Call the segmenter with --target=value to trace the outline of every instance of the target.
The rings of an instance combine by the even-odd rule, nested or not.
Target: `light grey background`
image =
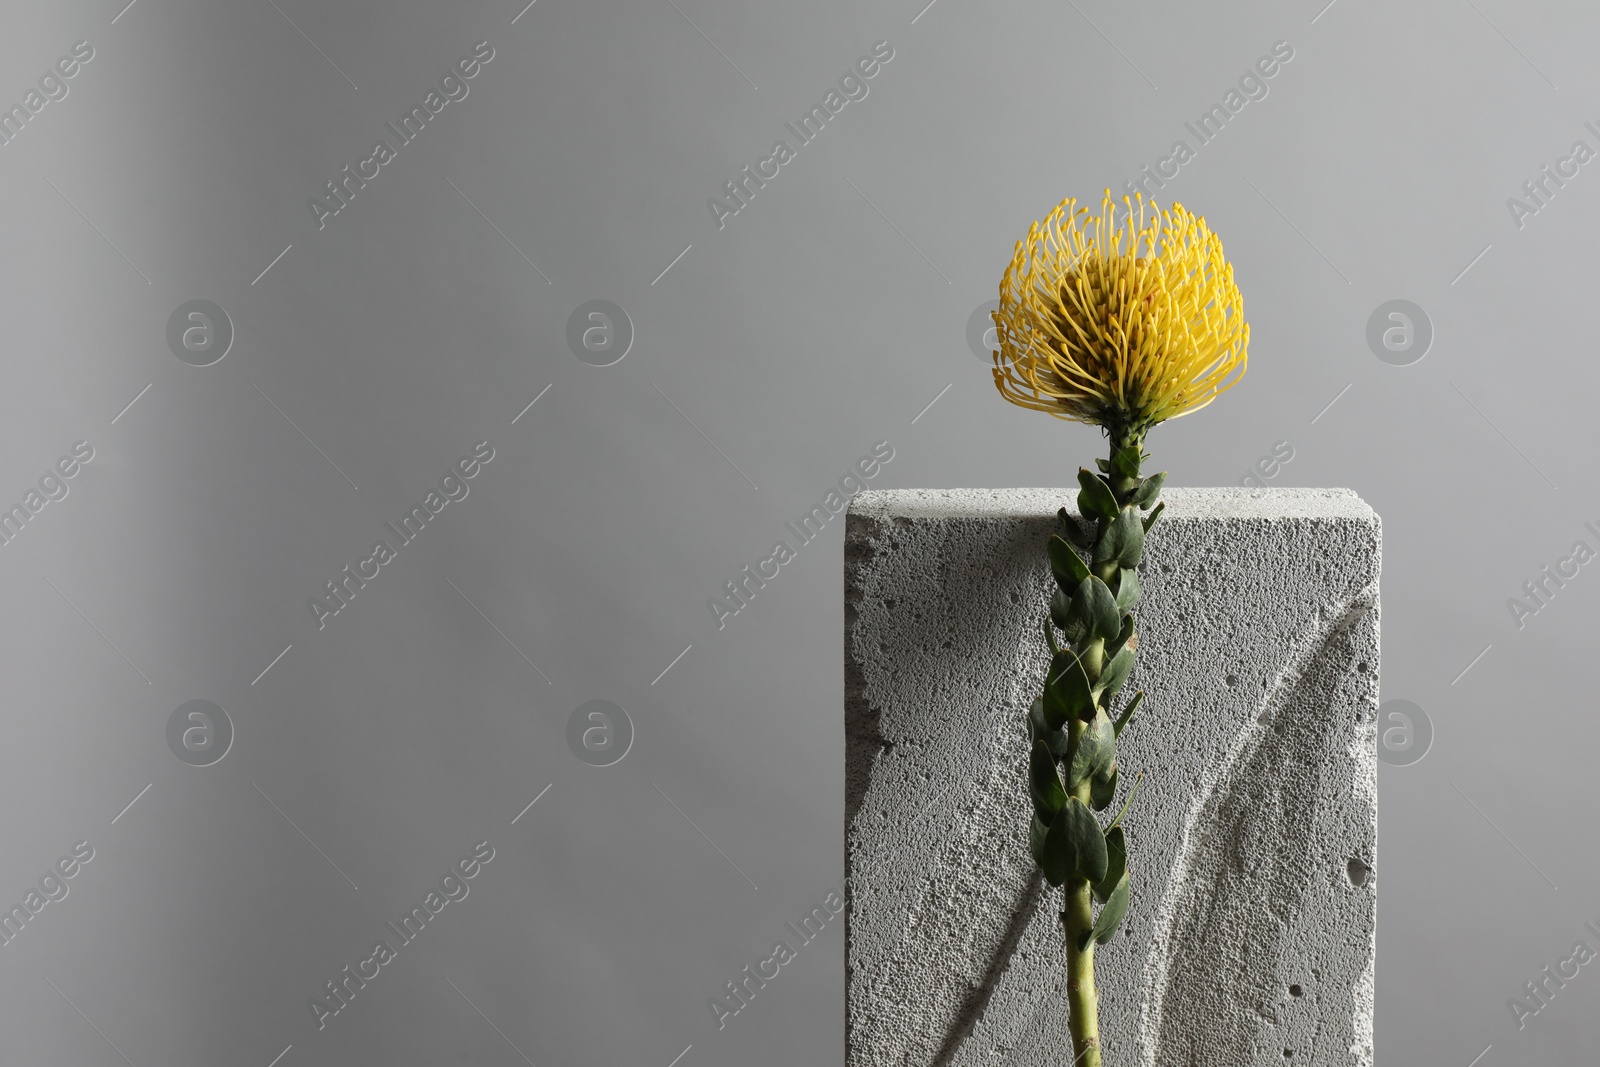
[[[963,336],[1027,225],[1068,193],[1093,198],[1152,164],[1278,40],[1295,56],[1162,193],[1204,214],[1225,239],[1253,327],[1250,376],[1212,409],[1158,430],[1149,445],[1176,485],[1234,484],[1280,440],[1295,450],[1271,484],[1353,486],[1385,519],[1384,698],[1414,700],[1435,726],[1428,758],[1381,774],[1378,1051],[1386,1064],[1565,1063],[1591,1051],[1600,978],[1588,966],[1519,1032],[1505,1003],[1600,920],[1592,724],[1600,582],[1586,566],[1519,630],[1506,603],[1600,519],[1593,439],[1595,165],[1586,166],[1519,228],[1505,202],[1600,121],[1599,10],[1571,3],[1447,0],[1419,3],[885,2],[741,5],[698,0],[320,4],[305,0],[69,0],[10,4],[0,18],[0,104],[15,102],[80,39],[95,56],[0,154],[0,309],[6,341],[0,408],[0,504],[21,497],[78,440],[96,456],[0,553],[6,731],[0,785],[0,899],[13,903],[77,840],[96,855],[0,954],[0,1060],[22,1064],[640,1064],[820,1064],[842,1059],[842,935],[836,923],[720,1032],[706,1005],[842,875],[841,519],[719,630],[707,604],[880,439],[896,450],[872,486],[1061,486],[1101,448],[1096,433],[1004,405]],[[482,839],[496,859],[322,1031],[306,1001]],[[481,439],[496,457],[393,563],[320,631],[306,604]],[[706,204],[880,40],[895,55],[816,139],[720,231]],[[321,231],[306,203],[483,40],[494,60]],[[595,368],[567,350],[567,316],[596,298],[625,308],[637,336],[622,362]],[[237,334],[225,359],[197,369],[167,349],[167,317],[193,298],[224,307]],[[1393,298],[1421,305],[1436,333],[1424,360],[1396,368],[1367,349],[1367,317]],[[224,707],[236,734],[222,761],[195,768],[167,748],[167,717],[196,698]],[[625,708],[636,733],[625,759],[596,768],[567,748],[567,717],[597,698]]]

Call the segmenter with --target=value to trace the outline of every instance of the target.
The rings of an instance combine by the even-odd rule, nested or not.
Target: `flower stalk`
[[[1145,534],[1159,516],[1158,495],[1166,474],[1142,477],[1140,438],[1115,433],[1109,460],[1100,461],[1101,473],[1080,470],[1079,511],[1096,522],[1092,537],[1064,507],[1058,514],[1061,532],[1051,537],[1047,551],[1057,586],[1044,628],[1052,659],[1043,694],[1029,711],[1030,793],[1035,808],[1029,845],[1048,882],[1063,889],[1062,923],[1067,959],[1067,989],[1076,1067],[1101,1067],[1094,951],[1116,933],[1130,903],[1131,885],[1127,840],[1120,815],[1104,828],[1095,813],[1105,811],[1115,799],[1121,775],[1115,743],[1142,699],[1142,691],[1115,710],[1133,665],[1139,641],[1133,611],[1139,597],[1138,570]]]
[[[1092,531],[1064,508],[1046,550],[1056,586],[1042,630],[1052,658],[1042,694],[1028,711],[1029,849],[1049,884],[1062,888],[1067,990],[1075,1067],[1103,1067],[1094,964],[1096,948],[1113,938],[1129,908],[1131,889],[1128,834],[1122,824],[1139,786],[1136,779],[1117,815],[1103,826],[1100,817],[1117,798],[1121,776],[1116,744],[1145,694],[1122,700],[1139,644],[1134,611],[1141,595],[1138,572],[1146,536],[1164,510],[1159,496],[1167,474],[1142,475],[1145,436],[1151,427],[1205,406],[1243,377],[1249,331],[1237,288],[1217,235],[1179,205],[1146,216],[1144,202],[1125,199],[1120,219],[1107,190],[1098,218],[1068,198],[1021,241],[1000,285],[994,379],[1004,398],[1020,406],[1103,427],[1111,447],[1096,471],[1079,469],[1077,509]]]

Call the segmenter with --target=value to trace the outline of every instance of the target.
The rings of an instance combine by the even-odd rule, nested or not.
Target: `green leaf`
[[[1113,725],[1103,711],[1097,711],[1093,719],[1086,724],[1073,751],[1067,777],[1067,788],[1074,791],[1087,778],[1107,772],[1115,758],[1115,735]]]
[[[1097,917],[1093,927],[1084,937],[1080,949],[1086,948],[1090,937],[1099,944],[1104,944],[1110,940],[1120,926],[1129,908],[1131,893],[1130,875],[1125,871],[1109,894]]]
[[[1126,839],[1124,829],[1120,826],[1115,826],[1106,835],[1108,861],[1107,872],[1104,878],[1093,886],[1094,896],[1102,903],[1106,902],[1127,871]]]
[[[1120,736],[1126,726],[1131,719],[1135,711],[1141,703],[1145,695],[1144,690],[1138,690],[1114,724],[1114,731],[1116,736]]]
[[[1075,797],[1069,796],[1049,827],[1042,846],[1040,864],[1046,878],[1053,886],[1060,886],[1068,877],[1083,877],[1092,884],[1104,879],[1107,861],[1105,838],[1096,818],[1087,806]]]
[[[1148,509],[1156,499],[1167,477],[1167,472],[1161,472],[1142,480],[1138,488],[1130,499],[1131,503],[1142,509]]]
[[[1098,775],[1091,780],[1091,804],[1095,811],[1103,811],[1113,802],[1119,778],[1119,770],[1114,759],[1108,772],[1102,776]]]
[[[1059,731],[1070,718],[1080,717],[1094,707],[1092,690],[1083,666],[1072,649],[1064,649],[1052,659],[1043,694],[1043,717],[1050,729]]]
[[[1044,846],[1050,824],[1043,823],[1036,812],[1031,816],[1029,831],[1029,852],[1043,869],[1044,863]]]
[[[1051,536],[1047,546],[1047,551],[1054,576],[1060,588],[1069,591],[1074,589],[1091,574],[1087,565],[1074,549],[1061,536]]]
[[[1098,469],[1102,474],[1110,474],[1112,469],[1108,460],[1101,458],[1096,458],[1095,462]]]
[[[1113,453],[1109,464],[1110,472],[1122,478],[1132,480],[1138,477],[1142,456],[1140,448],[1136,446],[1125,446]]]
[[[1069,742],[1068,734],[1064,731],[1050,728],[1045,717],[1042,698],[1036,698],[1030,707],[1028,715],[1029,734],[1028,739],[1030,746],[1037,742],[1043,742],[1048,748],[1052,756],[1059,760],[1065,753]]]
[[[1165,500],[1156,505],[1154,509],[1143,519],[1143,528],[1146,534],[1151,529],[1161,514],[1165,507]]]
[[[1077,503],[1080,513],[1086,516],[1095,515],[1112,518],[1118,514],[1118,506],[1113,492],[1104,478],[1084,468],[1080,468],[1078,478],[1081,488]]]
[[[1099,637],[1109,640],[1115,639],[1120,633],[1122,621],[1114,596],[1107,585],[1097,576],[1092,575],[1081,583],[1072,598],[1067,617],[1080,628],[1080,637],[1069,640],[1080,640],[1082,636]],[[1069,630],[1068,626],[1062,626],[1063,630]]]
[[[1137,777],[1134,785],[1122,807],[1108,828],[1107,832],[1119,826],[1123,817],[1125,816],[1138,792],[1144,776],[1142,770]]]
[[[1137,649],[1138,643],[1135,637],[1135,624],[1132,612],[1123,615],[1117,637],[1106,645],[1105,650],[1107,657],[1113,657],[1125,647],[1130,647]]]
[[[1119,567],[1116,586],[1114,590],[1115,598],[1118,609],[1122,612],[1127,612],[1136,604],[1140,596],[1141,592],[1137,571],[1134,567]]]
[[[1046,818],[1052,818],[1065,802],[1067,796],[1056,768],[1055,760],[1044,740],[1035,741],[1030,753],[1029,782],[1031,798],[1039,815]]]
[[[1142,553],[1145,530],[1137,509],[1130,505],[1117,513],[1094,547],[1094,563],[1096,567],[1112,562],[1123,568],[1134,568],[1138,563]]]
[[[1080,525],[1077,518],[1068,513],[1067,508],[1063,507],[1058,510],[1058,519],[1061,525],[1062,535],[1069,543],[1086,550],[1090,547],[1091,539]]]
[[[1085,623],[1075,618],[1072,612],[1073,597],[1063,590],[1057,589],[1052,595],[1050,607],[1050,618],[1054,625],[1062,631],[1065,639],[1068,643],[1075,644],[1082,639],[1086,631]]]
[[[1134,665],[1135,659],[1135,650],[1125,645],[1106,664],[1097,683],[1103,694],[1108,698],[1120,691]]]

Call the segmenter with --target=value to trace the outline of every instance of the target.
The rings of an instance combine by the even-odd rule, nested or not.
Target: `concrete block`
[[[1119,1067],[1263,1067],[1373,1064],[1380,519],[1353,491],[1313,489],[1169,489],[1166,512],[1145,543],[1138,661],[1128,689],[1145,688],[1148,699],[1118,745],[1125,785],[1140,770],[1146,781],[1128,819],[1134,900],[1122,933],[1096,951],[1105,1063]],[[1025,715],[1048,662],[1040,630],[1052,584],[1043,549],[1059,506],[1074,508],[1076,489],[865,491],[852,501],[845,545],[847,1067],[1066,1067],[1071,1061],[1058,890],[1042,882],[1026,849]]]

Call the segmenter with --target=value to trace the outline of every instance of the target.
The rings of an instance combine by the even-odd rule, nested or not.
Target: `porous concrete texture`
[[[1122,932],[1096,951],[1102,1037],[1107,1067],[1264,1067],[1372,1064],[1375,942],[1376,734],[1381,527],[1377,515],[1352,491],[1318,489],[1171,489],[1140,566],[1139,657],[1127,691],[1146,689],[1148,698],[1118,744],[1124,794],[1136,771],[1146,778],[1127,820],[1134,900]],[[1027,850],[1025,710],[1039,692],[1048,658],[1041,631],[1053,583],[1043,550],[1061,505],[1075,509],[1076,489],[865,491],[852,501],[845,546],[845,664],[848,1067],[1066,1067],[1071,1061],[1058,890],[1044,884]]]

